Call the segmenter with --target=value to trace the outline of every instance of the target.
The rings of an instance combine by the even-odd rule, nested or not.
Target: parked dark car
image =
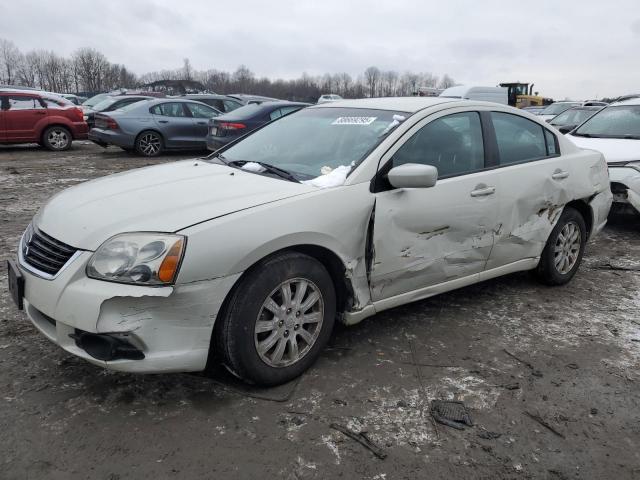
[[[246,105],[230,113],[214,118],[209,121],[209,131],[207,135],[207,148],[210,150],[216,150],[259,127],[286,114],[293,112],[310,105],[308,103],[280,101],[274,102],[267,102],[259,104],[252,104]]]
[[[166,150],[205,150],[209,119],[222,113],[208,105],[187,99],[167,98],[140,101],[109,113],[97,113],[95,117],[95,127],[89,131],[89,139],[95,143],[104,147],[114,145],[128,151],[135,151],[141,155],[150,157],[159,155]]]
[[[66,150],[70,148],[73,140],[86,139],[88,130],[87,124],[83,119],[82,110],[69,101],[57,95],[35,90],[0,89],[0,144],[37,143],[55,151]]]
[[[149,96],[131,95],[119,95],[117,96],[110,96],[104,99],[92,107],[84,110],[84,117],[90,129],[95,126],[95,114],[99,112],[110,112],[124,107],[133,103],[136,103],[142,100],[152,99],[153,97]]]
[[[583,106],[581,107],[574,107],[558,115],[549,121],[549,124],[559,129],[561,133],[568,133],[584,122],[604,107],[600,106]]]
[[[201,102],[211,106],[224,113],[232,111],[243,106],[244,103],[236,99],[224,95],[210,94],[185,94],[180,97],[185,98]]]

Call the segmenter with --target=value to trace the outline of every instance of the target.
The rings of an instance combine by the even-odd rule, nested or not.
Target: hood
[[[175,232],[194,224],[238,211],[313,191],[314,187],[256,174],[229,167],[200,160],[190,160],[137,169],[83,183],[65,190],[52,197],[38,213],[34,219],[36,226],[47,234],[69,245],[86,250],[94,250],[110,237],[119,233],[141,231]]]
[[[640,140],[632,139],[595,138],[582,137],[571,135],[566,135],[566,138],[570,139],[574,144],[581,148],[596,150],[602,153],[608,163],[627,161],[640,160]]]

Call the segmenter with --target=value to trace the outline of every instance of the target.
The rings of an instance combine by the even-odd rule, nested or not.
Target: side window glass
[[[480,170],[484,168],[484,146],[480,118],[478,112],[465,112],[440,118],[429,123],[412,136],[393,156],[393,167],[407,163],[415,163],[435,166],[438,170],[439,178],[453,176]]]
[[[274,120],[281,117],[282,115],[282,113],[280,109],[276,109],[278,110],[275,110],[269,114],[270,120]]]
[[[560,153],[558,148],[556,136],[553,133],[546,129],[544,129],[546,139],[548,156],[552,156],[559,155]]]
[[[150,109],[151,113],[156,115],[160,115],[174,117],[186,117],[187,115],[185,112],[181,103],[165,103],[154,106]]]
[[[227,112],[232,111],[238,108],[243,105],[236,102],[227,100],[223,100],[224,107],[223,111]]]
[[[217,115],[215,110],[204,105],[194,104],[186,104],[191,113],[193,117],[198,118],[211,118]]]
[[[301,107],[296,106],[292,106],[290,107],[285,107],[281,109],[281,114],[284,115],[297,110]]]
[[[42,108],[42,107],[36,98],[32,97],[14,96],[8,96],[9,106],[9,110],[15,111],[20,110],[29,110],[38,109]]]
[[[544,133],[544,128],[540,125],[525,118],[516,115],[498,112],[491,112],[500,158],[500,165],[509,165],[547,157],[547,143]]]

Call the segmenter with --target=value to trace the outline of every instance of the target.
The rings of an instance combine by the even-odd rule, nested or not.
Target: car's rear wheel
[[[136,152],[143,156],[150,157],[154,157],[160,155],[163,149],[163,141],[162,137],[158,132],[152,131],[145,131],[138,135],[135,144],[135,148]]]
[[[52,126],[45,130],[42,137],[42,144],[48,149],[54,151],[59,151],[68,150],[71,146],[72,140],[72,136],[70,132],[67,128],[60,126]]]
[[[241,378],[257,384],[266,386],[284,383],[300,375],[314,363],[331,335],[336,313],[336,294],[330,275],[322,264],[313,258],[296,252],[287,252],[270,257],[248,273],[234,291],[224,316],[219,318],[215,333],[217,350],[228,368]]]
[[[585,248],[587,236],[585,221],[581,213],[571,207],[566,207],[548,239],[542,254],[536,273],[541,281],[549,285],[560,285],[565,284],[571,280],[579,268]]]

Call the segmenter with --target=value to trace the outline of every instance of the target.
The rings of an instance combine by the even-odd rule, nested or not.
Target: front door
[[[17,94],[10,94],[6,97],[8,109],[4,111],[4,117],[5,133],[7,141],[20,142],[31,142],[39,140],[37,127],[42,125],[42,121],[46,123],[47,110],[42,105],[37,97],[31,95]]]
[[[372,299],[376,301],[461,278],[476,275],[483,271],[491,251],[497,220],[498,185],[495,170],[485,170],[485,151],[480,116],[477,112],[461,111],[427,118],[415,126],[406,134],[407,141],[384,157],[382,171],[406,163],[419,163],[437,166],[439,178],[435,186],[428,188],[411,188],[395,189],[388,185],[376,194],[370,281]]]

